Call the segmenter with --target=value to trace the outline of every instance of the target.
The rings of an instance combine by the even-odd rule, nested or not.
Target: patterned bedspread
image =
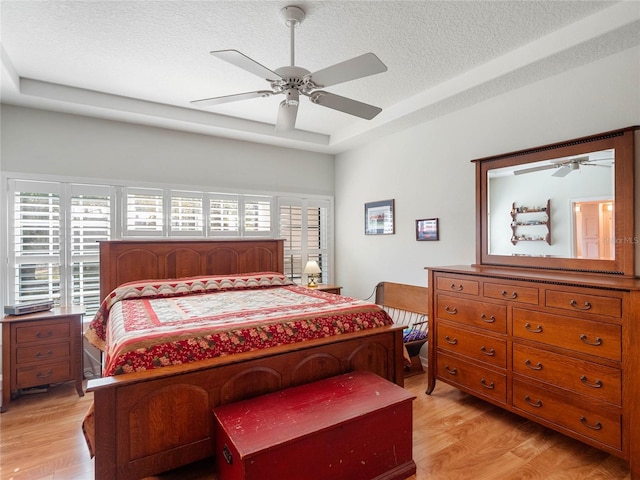
[[[336,335],[392,324],[391,317],[377,305],[351,298],[327,293],[294,285],[283,275],[270,271],[231,277],[221,276],[129,283],[113,291],[103,302],[85,335],[93,345],[105,352],[104,376],[145,370]]]

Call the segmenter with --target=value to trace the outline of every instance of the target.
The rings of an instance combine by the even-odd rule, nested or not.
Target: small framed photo
[[[416,241],[435,241],[439,240],[439,223],[438,218],[432,218],[430,219],[422,219],[416,220]]]
[[[394,217],[394,199],[381,201],[365,203],[364,219],[365,223],[365,234],[370,235],[395,234]]]

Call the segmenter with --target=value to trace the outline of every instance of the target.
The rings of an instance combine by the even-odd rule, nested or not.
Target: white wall
[[[1,142],[2,170],[6,172],[44,173],[68,176],[216,187],[227,189],[333,195],[334,173],[334,155],[309,152],[144,126],[12,106],[2,105]]]
[[[470,160],[640,124],[640,48],[636,47],[490,99],[486,101],[414,127],[337,156],[336,161],[336,279],[346,295],[367,298],[378,281],[392,281],[420,285],[427,285],[425,266],[472,264],[475,260],[475,169]],[[396,235],[364,236],[363,203],[394,198],[396,202]],[[415,237],[415,219],[440,218],[440,241],[416,242]],[[640,191],[640,163],[636,160],[636,192]],[[640,213],[636,207],[636,232],[640,226]],[[640,246],[636,246],[636,257],[640,257]]]

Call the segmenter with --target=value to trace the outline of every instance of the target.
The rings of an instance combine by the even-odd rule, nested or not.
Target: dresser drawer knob
[[[492,315],[488,317],[483,313],[480,317],[482,321],[483,321],[487,323],[493,323],[497,320],[496,319],[494,315]]]
[[[581,334],[580,337],[581,341],[588,345],[595,346],[599,346],[603,343],[601,338],[600,337],[596,337],[594,341],[592,341],[588,340],[588,336],[585,334]]]
[[[528,404],[536,408],[540,408],[543,405],[541,400],[538,400],[535,402],[532,401],[529,395],[526,395],[524,399]]]
[[[42,359],[51,357],[53,354],[53,353],[50,349],[47,353],[43,353],[39,351],[37,352],[35,356],[39,359]]]
[[[448,306],[445,306],[445,312],[449,313],[449,314],[453,315],[457,314],[457,309],[454,307],[452,308]]]
[[[456,345],[458,342],[457,338],[455,338],[451,339],[447,334],[445,337],[445,341],[450,344],[452,345]]]
[[[487,383],[485,379],[483,377],[480,382],[485,388],[490,389],[494,389],[495,387],[495,383],[493,382]]]
[[[533,370],[542,370],[543,367],[541,363],[539,362],[534,366],[530,360],[528,359],[527,358],[525,362],[524,362],[526,366]]]
[[[580,378],[581,382],[585,385],[594,388],[602,388],[603,384],[603,382],[599,379],[594,382],[596,383],[590,383],[587,378],[586,376],[582,375]]]
[[[516,299],[518,295],[517,296],[517,292],[514,292],[510,294],[508,294],[505,290],[501,291],[501,296],[508,299]]]
[[[587,417],[581,416],[580,419],[581,423],[587,427],[594,430],[600,430],[602,429],[602,425],[599,421],[594,424],[589,424],[586,418]]]
[[[447,372],[448,373],[452,375],[457,375],[457,368],[455,368],[451,369],[448,365],[445,365],[445,369]]]
[[[48,338],[52,336],[53,334],[54,333],[50,330],[49,330],[45,333],[38,331],[35,336],[40,339]]]
[[[456,291],[461,291],[463,290],[463,286],[460,284],[461,285],[457,285],[453,283],[450,285],[450,289]]]
[[[45,373],[39,372],[36,374],[36,377],[41,378],[46,378],[51,376],[53,371],[49,370]]]
[[[480,351],[484,354],[488,356],[495,356],[495,352],[494,348],[490,348],[488,351],[485,347],[486,346],[481,346],[480,349]]]
[[[538,324],[536,328],[532,328],[531,324],[527,322],[526,324],[525,322],[524,328],[528,331],[532,333],[541,333],[543,330],[542,326]]]
[[[574,308],[580,310],[587,310],[591,309],[592,305],[591,306],[590,302],[584,302],[584,306],[580,307],[576,301],[572,299],[570,302],[570,305]]]

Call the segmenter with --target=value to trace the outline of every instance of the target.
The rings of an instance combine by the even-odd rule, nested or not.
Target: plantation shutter
[[[110,187],[91,185],[74,185],[70,185],[70,223],[71,289],[72,303],[85,305],[87,313],[94,313],[98,308],[101,300],[99,296],[99,242],[111,239],[113,200],[114,196]]]
[[[9,246],[12,269],[12,286],[9,290],[9,304],[16,304],[34,301],[52,300],[59,305],[61,288],[61,221],[60,188],[57,183],[9,180],[9,194],[12,212],[9,221],[10,239]]]

